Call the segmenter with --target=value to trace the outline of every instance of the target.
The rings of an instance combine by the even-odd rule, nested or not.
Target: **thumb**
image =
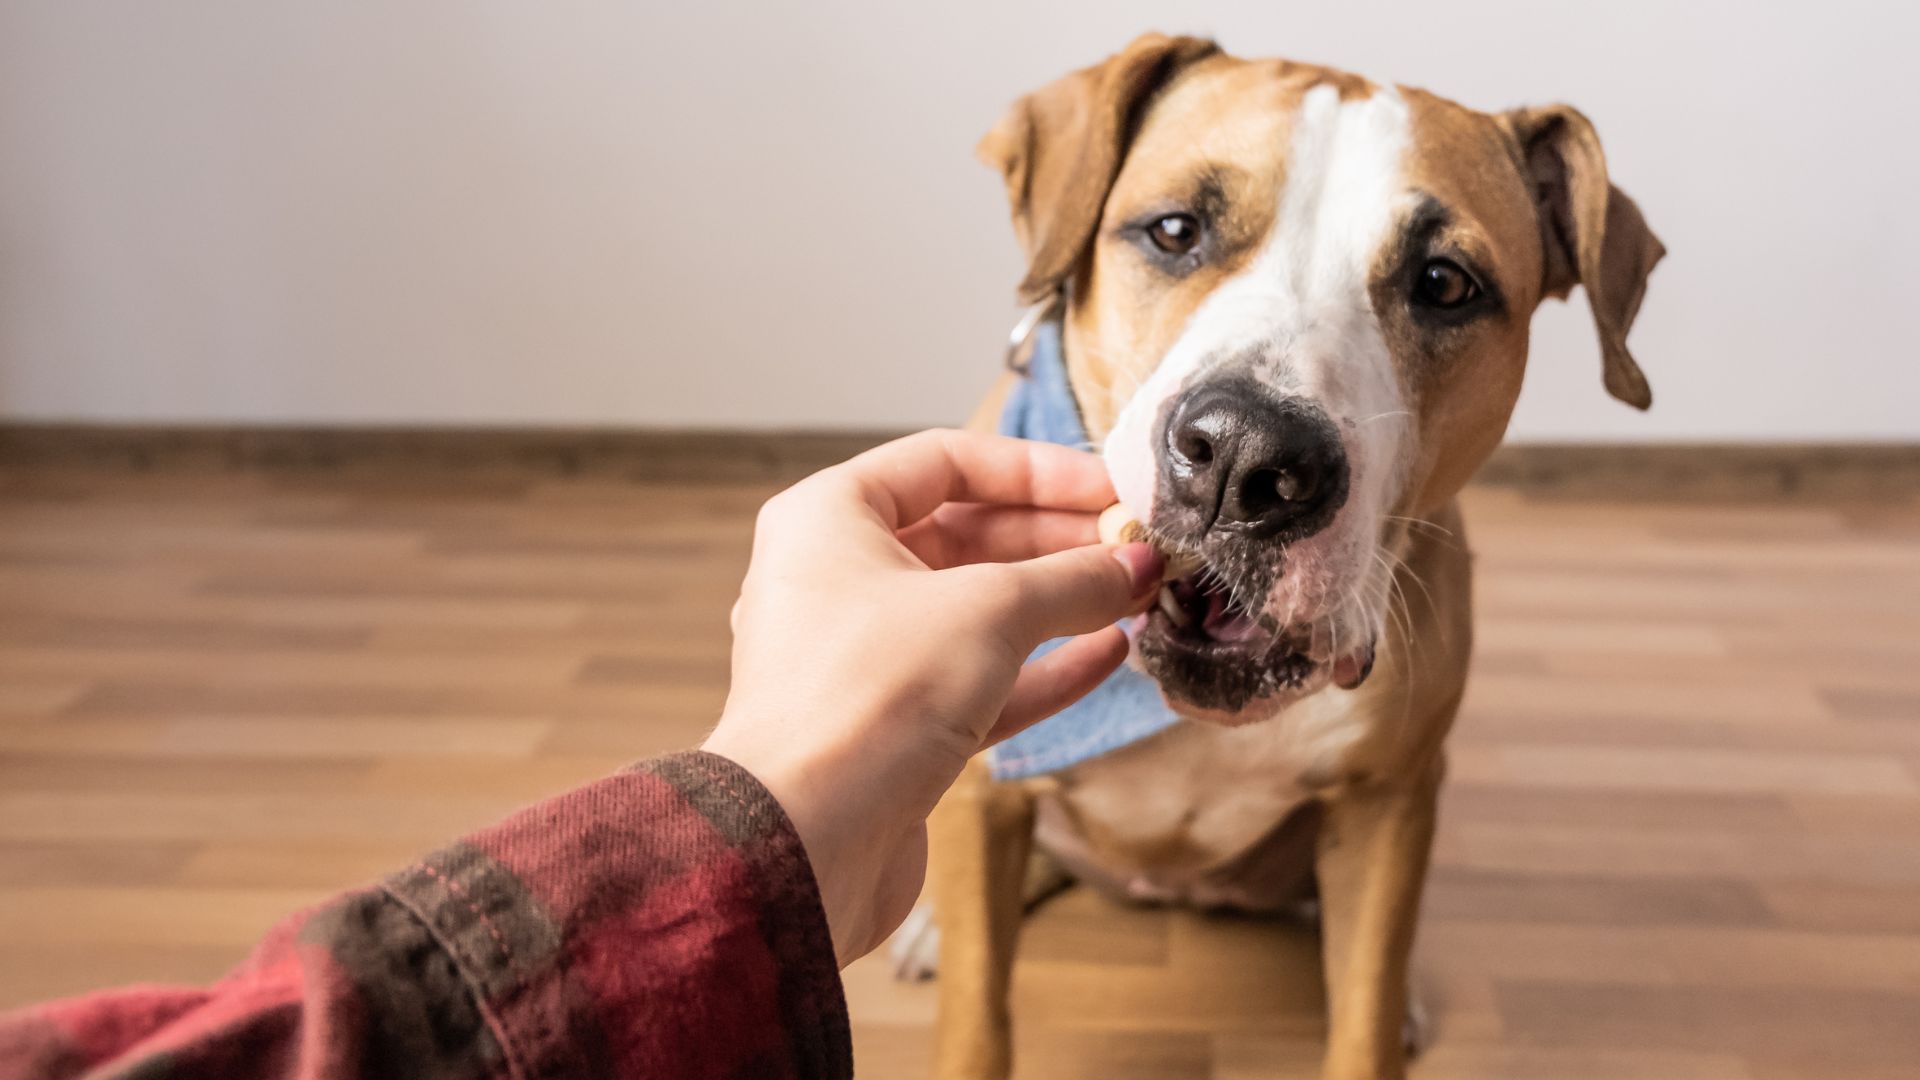
[[[1165,558],[1145,543],[1120,545],[1097,545],[1072,549],[1001,567],[1014,576],[1012,618],[1028,649],[1052,638],[1093,632],[1114,623],[1139,607],[1160,583]]]

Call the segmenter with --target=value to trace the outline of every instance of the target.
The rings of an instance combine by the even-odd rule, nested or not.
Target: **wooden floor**
[[[502,476],[148,475],[15,470],[0,479],[0,1006],[127,980],[209,980],[279,913],[367,878],[523,802],[701,736],[725,693],[728,610],[763,484],[680,486]],[[1461,722],[1416,967],[1437,1037],[1417,1076],[1435,1079],[1884,1080],[1920,1076],[1920,504],[1635,504],[1533,499],[1487,489],[1469,498],[1480,567],[1480,662]],[[1320,1021],[1311,939],[1297,928],[1118,908],[1071,891],[1033,919],[1015,993],[1024,1078],[1241,1079],[1312,1076]],[[923,1075],[934,988],[895,985],[874,959],[847,975],[863,1077]]]

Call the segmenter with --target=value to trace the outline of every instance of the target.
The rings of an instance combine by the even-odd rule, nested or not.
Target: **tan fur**
[[[934,817],[932,879],[942,930],[939,1077],[975,1080],[1008,1076],[1010,1057],[1006,993],[1017,934],[1020,883],[1030,835],[1078,876],[1134,898],[1270,909],[1307,878],[1307,852],[1320,888],[1330,1020],[1326,1078],[1403,1077],[1407,967],[1444,764],[1442,745],[1464,690],[1472,640],[1470,560],[1455,495],[1501,438],[1526,365],[1528,319],[1539,301],[1582,283],[1589,292],[1611,392],[1643,408],[1651,396],[1623,341],[1661,248],[1630,199],[1609,184],[1592,126],[1565,106],[1487,116],[1417,90],[1401,89],[1413,116],[1407,183],[1455,210],[1446,239],[1490,272],[1507,301],[1506,315],[1460,328],[1435,344],[1397,314],[1383,265],[1374,275],[1373,299],[1414,419],[1413,454],[1397,505],[1380,544],[1402,563],[1394,581],[1405,615],[1388,621],[1372,677],[1355,691],[1319,691],[1265,722],[1235,728],[1190,722],[1042,781],[994,784],[976,763]],[[1149,36],[1101,67],[1079,72],[1025,100],[981,147],[1007,177],[1017,230],[1029,253],[1028,299],[1068,285],[1063,349],[1089,432],[1099,440],[1211,290],[1252,256],[1272,227],[1294,107],[1312,86],[1332,84],[1345,99],[1375,92],[1366,80],[1304,64],[1236,60],[1193,40]],[[1147,272],[1111,234],[1116,225],[1164,204],[1203,172],[1228,189],[1220,260],[1177,280]],[[1065,177],[1050,145],[1089,146],[1097,179]],[[1108,148],[1110,117],[1132,117],[1134,140]],[[1317,807],[1307,845],[1290,823]],[[991,430],[996,406],[977,414],[976,426]]]
[[[1635,202],[1609,183],[1604,154],[1597,134],[1585,116],[1567,105],[1515,110],[1502,118],[1520,149],[1527,173],[1536,185],[1551,272],[1545,288],[1549,295],[1564,296],[1574,282],[1585,287],[1603,350],[1605,387],[1616,397],[1642,410],[1651,406],[1651,391],[1643,374],[1627,350],[1625,337],[1642,300],[1648,274],[1666,251],[1649,229]]]
[[[1019,102],[981,142],[978,155],[1001,170],[1014,211],[1014,227],[1030,256],[1028,274],[1018,292],[1029,304],[1050,297],[1077,261],[1099,219],[1102,200],[1124,155],[1137,107],[1165,80],[1192,63],[1217,52],[1213,42],[1148,33],[1105,62],[1074,73]]]

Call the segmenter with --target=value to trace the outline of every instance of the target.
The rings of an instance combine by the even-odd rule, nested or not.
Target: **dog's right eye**
[[[1480,295],[1480,287],[1465,270],[1449,259],[1437,258],[1427,262],[1421,269],[1414,284],[1414,297],[1420,304],[1439,309],[1453,309],[1460,308]]]
[[[1199,222],[1192,216],[1181,212],[1160,217],[1149,224],[1146,231],[1149,239],[1160,251],[1170,255],[1179,256],[1188,254],[1198,245],[1201,232]]]

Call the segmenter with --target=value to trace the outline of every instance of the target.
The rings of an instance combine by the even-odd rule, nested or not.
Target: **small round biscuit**
[[[1166,568],[1163,576],[1170,579],[1190,576],[1204,566],[1199,557],[1192,553],[1173,550],[1153,541],[1143,524],[1133,517],[1123,504],[1115,503],[1102,512],[1098,521],[1098,532],[1101,543],[1116,544],[1140,542],[1153,543],[1166,557]]]
[[[1123,504],[1115,503],[1102,512],[1098,520],[1098,535],[1102,543],[1113,544],[1144,542],[1148,540],[1145,528],[1131,514]]]

